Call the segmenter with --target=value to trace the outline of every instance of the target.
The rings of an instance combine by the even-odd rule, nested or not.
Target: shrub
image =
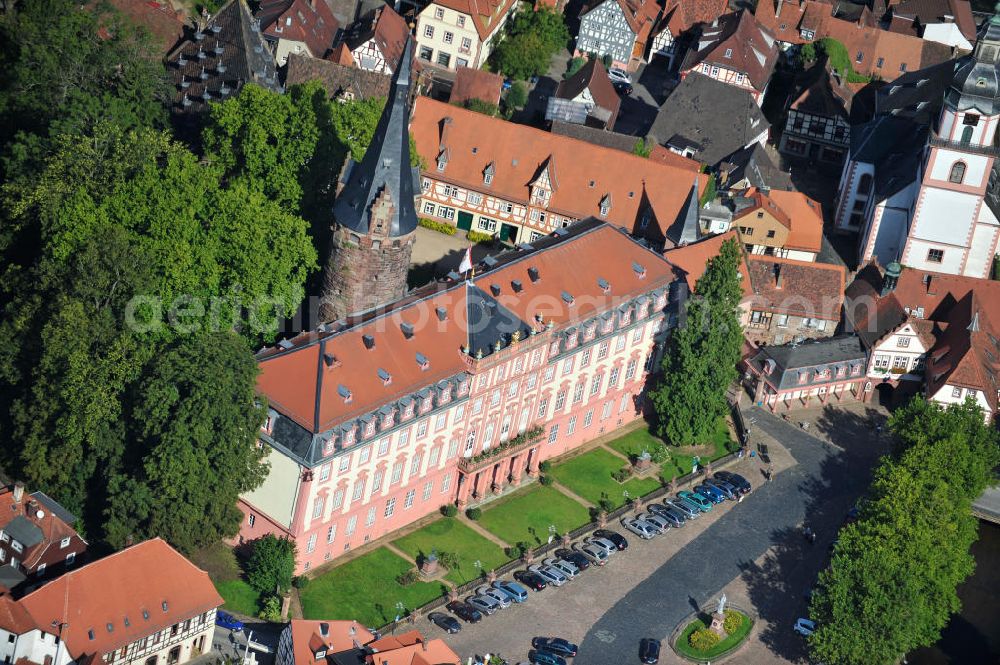
[[[612,476],[617,482],[622,483],[628,480],[632,473],[630,468],[624,468],[619,470],[612,473]]]
[[[693,632],[689,637],[689,644],[695,650],[704,652],[710,650],[719,642],[720,638],[717,634],[708,628],[703,628]]]
[[[301,590],[306,588],[310,582],[310,578],[303,575],[299,575],[294,578],[293,583],[294,587]]]
[[[479,232],[471,230],[466,233],[467,238],[470,242],[479,243],[489,243],[493,241],[493,235],[486,233]]]
[[[455,553],[448,551],[441,551],[437,553],[439,564],[449,570],[456,570],[460,568],[459,559]]]
[[[284,538],[279,538],[272,534],[267,534],[253,542],[252,552],[246,566],[246,575],[249,585],[262,594],[286,591],[292,584],[295,566],[296,549],[294,541]]]
[[[475,521],[479,520],[482,514],[482,510],[477,507],[473,507],[466,510],[466,516],[471,520]]]
[[[420,226],[448,235],[455,235],[457,231],[456,227],[444,222],[440,222],[426,218],[420,218],[418,222]]]
[[[567,69],[563,78],[566,79],[572,76],[582,68],[587,61],[581,57],[575,57],[568,62]]]
[[[639,138],[635,143],[632,150],[633,154],[639,156],[649,158],[651,151],[651,147],[649,146],[644,138]]]
[[[509,108],[516,109],[522,108],[528,101],[528,92],[524,83],[520,81],[515,81],[511,86],[506,95],[505,102]]]
[[[551,485],[554,481],[552,477],[548,475],[540,475],[539,481],[542,485],[547,486]]]
[[[264,597],[261,601],[261,609],[258,613],[258,618],[262,619],[269,622],[279,622],[281,619],[281,600],[277,595],[271,594]]]
[[[728,635],[737,631],[742,625],[745,619],[745,617],[738,611],[729,609],[725,610],[724,629]]]
[[[610,68],[613,63],[613,59],[610,53],[605,53],[601,58],[602,63],[606,68]]]
[[[444,516],[449,517],[455,517],[458,512],[458,508],[453,504],[447,504],[441,507],[441,512]]]
[[[603,493],[601,498],[598,503],[598,508],[606,513],[609,513],[614,510],[614,502],[610,499],[606,493]]]
[[[539,465],[539,470],[543,473],[547,473],[551,470],[552,464],[550,460],[544,460]]]
[[[419,580],[419,575],[416,570],[411,568],[396,577],[396,582],[402,586],[407,586]]]
[[[514,546],[505,548],[505,554],[512,559],[521,558],[528,549],[528,544],[524,541],[519,541]]]
[[[472,98],[464,102],[464,107],[469,110],[493,117],[498,117],[500,114],[500,110],[497,104],[476,98]]]

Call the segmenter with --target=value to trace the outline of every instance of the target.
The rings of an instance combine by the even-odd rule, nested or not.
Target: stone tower
[[[330,321],[369,310],[399,298],[407,292],[407,278],[417,220],[414,195],[415,169],[411,167],[409,144],[410,83],[412,62],[412,41],[408,39],[392,85],[390,95],[371,142],[361,162],[349,161],[341,178],[342,187],[334,204],[331,249],[323,277],[323,296],[320,312],[321,321]]]

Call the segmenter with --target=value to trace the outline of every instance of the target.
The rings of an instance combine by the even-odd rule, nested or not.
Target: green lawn
[[[481,562],[483,571],[488,571],[501,565],[509,559],[500,547],[476,532],[455,518],[441,518],[414,532],[397,540],[393,544],[417,560],[428,555],[432,549],[454,553],[458,558],[461,566],[457,569],[449,571],[446,578],[457,585],[461,585],[479,576],[480,572],[473,563],[477,560]]]
[[[488,505],[483,511],[480,524],[503,540],[513,545],[520,541],[527,542],[532,548],[548,541],[549,525],[554,525],[560,535],[590,522],[588,509],[551,487],[537,485],[526,490],[517,492]]]
[[[560,483],[596,506],[605,494],[618,507],[626,502],[625,491],[632,498],[642,496],[658,488],[661,482],[655,477],[633,478],[623,483],[618,483],[611,474],[628,465],[625,461],[608,451],[599,448],[552,467],[551,474]]]
[[[215,582],[215,587],[224,600],[223,609],[251,617],[256,616],[259,609],[259,594],[242,579]]]
[[[306,588],[299,592],[305,619],[356,620],[369,627],[379,627],[393,620],[397,613],[396,605],[401,602],[409,610],[416,609],[443,594],[446,590],[441,583],[416,582],[405,587],[396,583],[396,577],[412,567],[409,562],[383,547],[373,551],[332,569],[312,579]]]
[[[711,660],[742,642],[753,627],[753,621],[744,615],[744,620],[740,627],[733,633],[728,635],[717,643],[712,649],[704,652],[695,650],[688,641],[691,634],[697,630],[708,627],[712,621],[705,622],[704,618],[699,618],[688,625],[678,638],[675,646],[681,654],[697,659]]]
[[[255,617],[259,609],[259,594],[243,580],[241,568],[233,550],[222,542],[218,542],[194,553],[191,558],[196,565],[207,572],[224,601],[223,609],[246,616]]]
[[[611,448],[631,458],[640,455],[644,450],[652,451],[655,446],[663,445],[663,441],[654,436],[644,428],[640,428],[606,444]],[[730,437],[726,422],[723,417],[718,423],[710,443],[714,446],[714,451],[708,458],[713,461],[722,457],[736,449],[736,444]],[[676,448],[668,446],[672,459],[660,469],[665,476],[671,473],[674,478],[690,473],[692,469],[692,455],[678,453]],[[709,460],[702,455],[702,463]]]

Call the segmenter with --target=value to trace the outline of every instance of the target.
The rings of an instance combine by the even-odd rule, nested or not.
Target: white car
[[[632,518],[622,520],[622,526],[638,536],[642,539],[650,539],[656,536],[657,533],[652,525],[641,519]]]
[[[812,635],[816,629],[816,624],[814,621],[804,618],[799,618],[793,626],[793,630],[797,633],[805,637]]]
[[[547,565],[556,569],[563,573],[568,579],[574,579],[580,572],[579,568],[574,564],[561,558],[552,557],[544,560],[543,564]]]
[[[529,566],[528,570],[537,574],[543,578],[547,583],[557,587],[560,587],[568,581],[567,577],[557,569],[547,565],[536,565]]]
[[[584,541],[589,545],[596,547],[604,551],[608,555],[614,554],[618,551],[617,547],[610,541],[604,538],[592,537]]]
[[[511,605],[511,600],[509,596],[502,591],[492,587],[483,585],[476,590],[476,592],[479,596],[487,596],[495,600],[499,603],[500,607],[505,609]]]
[[[573,549],[581,554],[589,560],[593,565],[602,566],[607,562],[609,556],[606,550],[593,544],[587,543],[575,543]]]
[[[631,83],[631,79],[628,73],[620,68],[608,68],[608,75],[612,82]]]
[[[641,516],[641,519],[655,526],[661,533],[665,533],[671,526],[670,522],[661,516],[654,513],[646,513]]]
[[[484,614],[487,615],[492,615],[501,609],[499,602],[490,596],[476,595],[468,598],[467,603]]]

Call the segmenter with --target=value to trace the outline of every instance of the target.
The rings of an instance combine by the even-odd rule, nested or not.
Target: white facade
[[[869,357],[868,377],[882,379],[921,380],[927,354],[929,350],[918,335],[912,322],[907,322],[872,347]]]
[[[374,38],[372,38],[363,43],[351,51],[352,58],[357,66],[362,69],[379,72],[388,75],[393,75],[392,67],[378,46]]]
[[[55,634],[47,633],[34,629],[20,635],[0,629],[0,657],[4,663],[15,663],[22,658],[26,658],[36,663],[51,663],[51,665],[66,665],[72,661],[72,657],[59,640]]]
[[[988,423],[992,418],[992,410],[983,392],[977,390],[965,388],[948,384],[944,384],[935,394],[929,396],[930,400],[946,406],[952,404],[964,403],[967,398],[971,397],[983,412]]]
[[[625,17],[621,6],[617,0],[607,0],[582,16],[576,42],[576,50],[578,54],[595,53],[600,57],[610,55],[613,61],[613,66],[627,68],[631,60],[635,46],[636,36]]]
[[[424,8],[418,16],[416,29],[417,57],[441,67],[453,70],[460,67],[480,68],[486,61],[500,32],[517,9],[517,3],[507,2],[496,11],[505,13],[497,18],[489,17],[494,23],[485,39],[481,39],[473,17],[469,14],[439,5],[432,2]]]

